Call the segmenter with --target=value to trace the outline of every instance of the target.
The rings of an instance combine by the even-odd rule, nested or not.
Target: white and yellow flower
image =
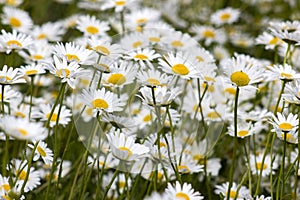
[[[213,24],[220,25],[227,24],[231,24],[237,21],[240,15],[240,11],[237,9],[232,8],[230,7],[226,7],[228,8],[221,9],[217,11],[211,15],[211,21]]]
[[[47,147],[47,143],[46,143],[42,141],[33,141],[33,143],[38,143],[35,151],[34,154],[33,160],[36,161],[41,157],[46,165],[52,164],[53,158],[53,154],[52,150]],[[29,147],[32,149],[34,149],[34,145],[37,145],[35,144],[28,144],[28,148]]]
[[[83,33],[87,36],[92,36],[92,35],[96,36],[105,35],[108,30],[110,29],[107,22],[102,21],[98,20],[95,16],[83,15],[85,16],[80,16],[77,20],[77,29]]]
[[[205,198],[199,193],[200,192],[194,190],[192,187],[192,185],[184,182],[182,186],[179,181],[176,181],[175,185],[170,185],[172,184],[168,183],[168,187],[166,189],[166,195],[167,199],[178,200],[200,200]]]
[[[6,32],[3,28],[1,31],[2,35],[0,35],[0,43],[2,47],[3,50],[8,54],[13,50],[15,50],[28,49],[29,47],[33,42],[32,38],[29,36],[25,34],[21,33],[19,33],[15,30],[12,31],[12,33],[8,32]]]

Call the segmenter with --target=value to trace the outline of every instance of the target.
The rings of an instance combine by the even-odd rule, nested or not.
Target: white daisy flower
[[[43,74],[46,73],[46,72],[43,65],[39,64],[30,64],[32,65],[20,66],[19,72],[20,70],[20,73],[24,76],[34,76],[39,74]]]
[[[263,159],[263,155],[264,154],[260,153],[257,155],[250,154],[250,166],[252,174],[256,175],[258,174],[259,176],[261,169],[262,171],[262,177],[265,177],[270,175],[270,173],[274,174],[276,169],[278,168],[278,160],[276,156],[273,162],[272,159],[269,154],[265,156],[264,164],[262,164]],[[272,166],[272,170],[274,171],[271,171],[271,164]]]
[[[111,149],[113,155],[117,158],[121,160],[128,161],[132,161],[147,156],[148,151],[149,153],[149,148],[141,144],[135,143],[135,137],[133,136],[128,136],[121,132],[110,132],[107,136]]]
[[[226,7],[228,8],[221,9],[217,11],[211,15],[211,21],[213,24],[220,25],[227,24],[231,24],[237,21],[240,15],[240,11],[238,9],[234,9],[230,7]]]
[[[288,117],[286,117],[281,113],[277,112],[277,116],[276,117],[273,113],[272,118],[273,119],[268,122],[273,125],[273,131],[285,132],[287,133],[298,127],[298,119],[297,115],[295,115],[291,113],[289,113]]]
[[[205,45],[208,46],[212,43],[214,42],[219,44],[223,44],[226,40],[226,35],[224,30],[222,29],[217,29],[211,26],[207,26],[193,25],[191,28],[191,32],[195,33],[195,34],[194,38],[197,40],[203,40]]]
[[[24,118],[18,118],[11,116],[4,116],[0,122],[0,125],[6,134],[15,138],[22,140],[27,140],[31,141],[34,140],[43,139],[47,136],[47,132],[46,130],[41,123],[35,122],[29,122],[28,119]]]
[[[267,67],[265,78],[269,81],[276,80],[281,79],[279,80],[285,81],[287,82],[292,81],[295,79],[299,79],[300,77],[300,73],[298,73],[293,69],[291,65],[287,64],[283,65],[275,65]]]
[[[267,32],[263,32],[261,36],[260,34],[255,40],[256,44],[258,44],[265,45],[265,49],[270,49],[272,50],[276,48],[274,47],[278,47],[278,46],[283,44],[283,41],[277,37],[274,36]]]
[[[40,104],[39,107],[32,111],[32,118],[37,118],[41,120],[42,121],[48,121],[50,117],[50,122],[49,126],[53,128],[56,124],[57,119],[58,121],[58,125],[61,125],[66,126],[71,120],[71,115],[72,117],[71,110],[69,109],[67,109],[65,105],[62,106],[60,112],[61,113],[58,113],[59,109],[59,106],[56,106],[51,116],[51,114],[52,106],[49,104]]]
[[[137,32],[133,32],[133,33],[128,34],[121,38],[120,43],[120,44],[124,49],[128,51],[132,51],[133,49],[144,48],[148,46],[149,42],[145,35],[141,33]]]
[[[240,122],[238,123],[237,132],[237,137],[242,138],[244,138],[252,135],[256,133],[254,128],[251,122],[248,123],[244,122]],[[227,134],[233,137],[235,136],[235,131],[234,131],[235,129],[233,124],[232,124],[228,127],[228,131]]]
[[[145,85],[149,87],[154,87],[159,86],[168,85],[172,79],[172,77],[167,75],[168,74],[161,73],[160,71],[153,69],[151,69],[147,71],[143,70],[140,70],[137,74],[137,80],[140,84]]]
[[[8,85],[22,83],[26,83],[26,81],[23,77],[23,75],[19,73],[19,69],[14,69],[13,67],[9,67],[8,69],[7,65],[4,65],[2,70],[0,72],[0,84],[3,85]]]
[[[242,200],[247,199],[249,198],[250,192],[245,186],[241,186],[238,192],[238,185],[234,182],[233,181],[232,186],[230,189],[230,195],[229,193],[230,200],[234,200],[234,199],[238,200]],[[224,200],[227,199],[227,195],[229,184],[229,182],[227,182],[220,185],[216,185],[215,193],[218,195],[221,194],[224,196]]]
[[[90,48],[101,55],[102,55],[114,58],[121,56],[121,55],[123,52],[123,51],[122,47],[118,44],[112,44],[108,41],[102,39],[95,36],[91,36],[88,40],[89,46],[90,44]]]
[[[282,96],[284,100],[290,103],[300,105],[300,80],[298,79],[297,79],[292,82],[290,82],[286,85],[286,89],[284,94]]]
[[[17,30],[17,31],[25,33],[29,33],[29,31],[31,28],[33,24],[32,20],[28,13],[25,11],[18,8],[8,7],[10,6],[6,6],[3,8],[2,23],[5,24],[9,25],[11,26],[13,30]]]
[[[147,48],[145,49],[137,49],[130,52],[128,52],[126,56],[124,56],[125,59],[132,60],[138,62],[142,69],[146,69],[147,68],[146,63],[148,66],[153,68],[153,66],[152,62],[155,62],[152,60],[154,60],[160,57],[160,55],[153,50]]]
[[[110,113],[114,112],[115,111],[120,111],[124,108],[122,108],[125,104],[124,102],[120,101],[120,100],[117,96],[117,95],[109,91],[106,91],[105,88],[101,88],[103,89],[93,90],[85,90],[85,88],[82,92],[82,96],[84,104],[92,108],[97,111],[104,111]]]
[[[44,40],[53,42],[60,41],[61,41],[64,34],[65,34],[66,30],[63,23],[61,22],[49,22],[45,23],[40,26],[34,26],[33,30],[31,33],[32,37],[36,39],[37,40]]]
[[[33,141],[34,144],[37,143],[36,152],[35,150],[33,160],[36,161],[41,157],[46,165],[52,164],[53,158],[53,154],[52,150],[47,147],[47,143],[46,143],[42,141]],[[32,144],[28,144],[28,148],[29,147],[32,149],[34,149],[34,145]]]
[[[54,63],[46,63],[45,67],[50,71],[50,73],[60,78],[61,78],[61,82],[67,82],[67,83],[73,90],[75,87],[75,80],[82,76],[84,76],[86,72],[83,68],[81,68],[79,64],[76,62],[75,61],[67,62],[67,59],[64,57],[63,56],[60,60],[57,56],[54,55],[53,57]]]
[[[1,4],[5,4],[5,5],[13,7],[17,7],[23,3],[25,1],[23,0],[1,0],[0,2]]]
[[[35,63],[40,63],[50,61],[51,57],[51,48],[47,41],[35,41],[26,51],[20,50],[22,51],[18,52],[20,56],[24,58],[26,63],[31,64],[34,62]]]
[[[199,71],[195,67],[199,64],[193,63],[191,62],[188,57],[181,52],[179,52],[175,54],[169,53],[161,59],[159,59],[159,67],[164,71],[169,74],[175,75],[185,79],[195,78],[200,77]]]
[[[53,47],[53,53],[57,55],[57,56],[61,58],[65,56],[68,62],[75,61],[80,64],[87,65],[91,65],[95,63],[94,59],[93,58],[93,51],[85,48],[84,47],[71,42],[69,42],[65,44],[65,45],[61,43],[56,43],[58,44]]]
[[[204,198],[199,192],[194,190],[192,187],[192,185],[184,182],[182,186],[179,182],[180,181],[176,181],[175,185],[171,185],[169,182],[165,192],[166,194],[166,198],[169,200],[199,200],[204,199]]]
[[[10,183],[9,182],[9,178],[7,177],[3,177],[0,173],[0,197],[7,196],[9,192],[11,189]]]
[[[4,94],[2,94],[2,89],[3,85],[0,85],[0,90],[1,88],[0,95],[0,102],[2,102],[2,98],[5,103],[9,103],[12,104],[14,100],[22,99],[22,94],[19,92],[15,90],[10,86],[8,85],[4,86]],[[14,106],[12,105],[11,105],[12,107]]]
[[[133,4],[139,1],[137,0],[108,0],[102,3],[104,4],[101,6],[101,10],[106,10],[112,8],[116,9],[115,10],[115,12],[119,12],[123,11],[126,7],[130,7]]]
[[[0,43],[2,46],[2,47],[6,52],[8,54],[13,50],[28,49],[29,47],[33,42],[32,38],[22,33],[18,33],[17,31],[13,30],[12,33],[6,32],[3,28],[1,31],[2,35],[0,35]]]
[[[146,127],[146,126],[150,126],[155,121],[156,115],[154,115],[154,114],[150,109],[142,108],[143,109],[139,109],[139,110],[135,117],[134,116],[134,120],[138,125],[140,130],[141,129],[142,129]]]
[[[162,44],[161,48],[164,50],[174,49],[179,50],[186,50],[192,48],[194,48],[199,45],[198,44],[196,40],[195,40],[189,35],[185,33],[183,33],[179,31],[171,31],[173,32],[169,32],[164,36],[163,36],[161,40]],[[168,46],[165,47],[164,44]]]
[[[95,35],[96,36],[105,35],[108,30],[110,29],[108,25],[108,22],[104,22],[99,20],[94,16],[84,15],[86,16],[80,16],[77,20],[77,29],[83,33],[87,36]]]

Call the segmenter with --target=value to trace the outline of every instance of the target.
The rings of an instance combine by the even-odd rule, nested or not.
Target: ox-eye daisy
[[[164,50],[174,49],[179,50],[187,50],[193,48],[195,48],[198,44],[196,40],[195,40],[189,35],[188,34],[177,31],[169,31],[166,35],[162,37],[161,41],[163,46],[164,43],[166,46],[166,47],[164,46],[160,47]],[[167,47],[169,48],[166,48]]]
[[[41,40],[43,41],[36,41],[25,51],[21,50],[23,51],[18,52],[20,56],[24,58],[26,63],[30,64],[34,62],[35,63],[39,63],[47,61],[51,59],[51,52],[50,50],[51,48],[47,41]]]
[[[29,122],[28,119],[24,118],[18,118],[11,116],[4,116],[0,122],[0,126],[4,131],[7,135],[14,137],[21,140],[31,140],[44,139],[47,135],[46,130],[41,123],[35,122]]]
[[[32,32],[31,33],[34,39],[35,38],[37,40],[42,40],[54,42],[63,40],[62,39],[62,36],[65,34],[66,30],[63,23],[61,22],[47,22],[40,26],[36,26],[34,27]]]
[[[82,70],[84,69],[80,67],[78,63],[74,61],[70,62],[67,62],[67,58],[63,57],[61,59],[56,56],[53,56],[54,61],[54,65],[51,61],[51,63],[47,63],[46,68],[54,75],[60,78],[61,78],[62,83],[67,82],[70,87],[74,89],[75,87],[75,80],[80,77],[85,75],[85,70]]]
[[[175,54],[171,53],[169,53],[161,59],[159,61],[159,65],[162,70],[169,74],[180,76],[181,78],[188,79],[198,77],[200,77],[199,71],[196,69],[196,65],[195,65],[191,62],[187,56],[180,52],[179,52]]]
[[[32,20],[28,13],[26,11],[16,8],[5,6],[3,9],[2,22],[3,24],[7,24],[11,26],[12,28],[12,29],[22,32],[28,33],[33,24]]]
[[[250,166],[252,173],[252,174],[256,175],[260,174],[260,170],[262,170],[262,177],[266,177],[267,176],[271,174],[269,173],[275,173],[274,171],[270,171],[272,170],[270,169],[275,170],[278,168],[278,160],[275,158],[273,162],[272,159],[270,155],[266,155],[264,159],[264,163],[262,163],[263,159],[263,154],[261,153],[257,154],[259,155],[255,155],[251,154],[250,157]],[[272,164],[272,169],[271,167]]]
[[[292,113],[289,114],[287,118],[282,114],[278,112],[277,115],[278,116],[272,115],[273,120],[270,120],[270,122],[273,126],[274,127],[273,131],[280,132],[285,132],[287,133],[298,127],[298,119],[297,115],[293,115]]]
[[[33,76],[38,74],[42,74],[46,72],[43,65],[39,64],[30,64],[32,65],[21,66],[19,71],[20,71],[21,74],[25,76]]]
[[[207,46],[211,44],[213,42],[215,42],[219,44],[223,44],[226,40],[226,35],[224,31],[224,30],[215,28],[210,26],[203,26],[195,25],[191,27],[191,31],[196,34],[194,37],[197,40],[203,40],[205,45]]]
[[[156,53],[155,52],[154,50],[146,49],[138,49],[131,52],[127,53],[129,55],[125,56],[125,59],[135,60],[133,61],[139,62],[139,63],[143,70],[144,69],[146,68],[145,62],[148,66],[153,67],[153,63],[152,65],[153,60],[160,57],[160,55]]]
[[[91,49],[95,51],[97,53],[101,55],[102,55],[114,58],[117,57],[122,56],[120,55],[124,52],[123,51],[122,47],[118,44],[111,44],[109,41],[101,39],[95,36],[90,36],[92,37],[88,39],[88,44],[89,44]]]
[[[137,80],[140,84],[145,85],[150,87],[154,87],[159,86],[168,85],[172,79],[172,77],[167,75],[168,74],[161,73],[160,71],[153,69],[151,69],[147,71],[141,70],[137,73]]]
[[[110,8],[114,8],[115,10],[115,12],[119,12],[123,11],[126,7],[130,6],[133,2],[138,0],[106,0],[108,1],[104,1],[102,6],[101,7],[102,10],[105,10]]]
[[[19,69],[13,69],[12,67],[8,68],[7,65],[4,65],[3,69],[0,72],[0,83],[1,85],[5,85],[21,83],[26,83],[26,80],[21,76],[23,75],[19,73]]]
[[[89,65],[94,64],[95,62],[93,58],[93,51],[91,50],[89,50],[84,47],[71,42],[65,44],[59,43],[53,47],[53,53],[57,55],[58,57],[63,58],[61,57],[66,57],[68,62],[75,61],[80,64]]]
[[[113,155],[117,158],[121,160],[128,161],[132,161],[142,157],[145,157],[149,151],[149,148],[144,145],[136,143],[135,142],[135,137],[133,136],[128,136],[121,132],[110,132],[107,136],[110,146]]]
[[[80,16],[77,20],[77,29],[82,32],[87,36],[96,35],[94,36],[104,35],[106,34],[106,30],[107,31],[110,29],[107,22],[102,22],[99,20],[94,16],[90,16],[86,15],[88,16]]]
[[[47,143],[46,143],[42,141],[34,141],[35,144],[38,143],[36,149],[34,153],[34,157],[33,160],[36,161],[41,157],[46,165],[51,164],[52,164],[53,158],[53,154],[52,150],[47,147]],[[27,145],[32,149],[34,149],[34,145],[32,144]]]
[[[0,35],[0,42],[2,47],[6,52],[8,54],[13,50],[28,49],[28,48],[32,43],[33,41],[31,37],[26,35],[27,34],[19,33],[15,30],[12,31],[12,33],[6,32],[6,31],[2,29],[1,31],[2,35]]]
[[[183,183],[183,185],[180,184],[180,182],[176,181],[175,185],[171,185],[169,182],[166,191],[166,195],[167,199],[178,200],[200,200],[205,198],[199,193],[200,192],[194,190],[192,187],[192,185],[187,183]]]
[[[123,106],[125,105],[124,102],[121,102],[120,99],[118,99],[117,95],[109,91],[106,91],[105,88],[101,88],[103,89],[93,90],[86,90],[84,89],[82,93],[82,96],[84,104],[98,111],[104,111],[110,113],[116,111],[121,111]]]
[[[229,193],[230,200],[235,200],[233,199],[240,200],[249,199],[250,192],[245,186],[241,186],[239,189],[238,186],[234,181],[230,190],[230,195]],[[229,185],[229,182],[227,182],[220,185],[216,185],[216,188],[215,193],[219,195],[220,194],[222,194],[224,198],[222,199],[227,199],[227,193]]]
[[[278,47],[278,46],[283,44],[283,41],[280,39],[272,35],[267,32],[263,32],[261,36],[260,34],[256,39],[256,44],[260,44],[265,45],[265,49],[272,49],[272,50],[276,48],[274,47]]]
[[[211,15],[211,21],[213,24],[220,25],[227,24],[231,24],[237,21],[240,15],[240,11],[238,9],[234,9],[229,7],[227,8],[226,8],[219,10]]]
[[[295,79],[299,79],[300,77],[300,73],[298,73],[293,69],[291,65],[287,64],[283,65],[277,65],[269,66],[266,74],[266,79],[269,80],[276,80],[281,79],[279,80],[285,81],[287,82],[292,81]]]

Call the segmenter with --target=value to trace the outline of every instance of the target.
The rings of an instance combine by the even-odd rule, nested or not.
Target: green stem
[[[238,147],[237,129],[237,121],[238,115],[237,117],[238,101],[239,91],[239,87],[237,87],[236,90],[235,98],[234,113],[234,142],[233,155],[231,168],[230,170],[229,185],[227,193],[227,200],[231,199],[230,198],[230,194],[231,188],[233,184],[234,170],[236,159],[236,151]]]
[[[299,119],[298,124],[298,146],[297,144],[298,150],[297,162],[296,169],[295,177],[294,190],[294,200],[298,199],[297,198],[297,187],[299,179],[298,180],[299,173],[298,175],[300,160],[300,106],[298,106],[298,121]]]
[[[1,110],[3,117],[5,114],[5,109],[4,94],[4,89],[5,85],[3,84],[1,84],[1,107],[2,105]]]
[[[30,95],[29,110],[29,116],[28,117],[30,121],[32,109],[32,103],[34,88],[34,76],[30,76],[31,80],[30,87]]]
[[[286,146],[286,141],[287,133],[288,132],[284,131],[284,141],[283,152],[281,165],[280,172],[278,179],[277,186],[276,195],[276,199],[279,199],[280,196],[280,200],[281,199],[283,199],[285,183],[284,173],[285,163]],[[279,189],[280,191],[280,185],[282,181],[281,190],[280,192]],[[280,193],[280,195],[279,195],[279,191]]]
[[[105,200],[109,190],[114,182],[115,179],[119,173],[119,169],[117,168],[114,173],[112,178],[111,179],[110,183],[105,187],[105,190],[103,195],[102,200]]]

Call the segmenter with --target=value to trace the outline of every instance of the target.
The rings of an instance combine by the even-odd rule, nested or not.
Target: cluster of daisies
[[[261,22],[265,27],[258,36],[250,36],[234,30],[247,19],[240,9],[229,7],[217,10],[203,10],[204,17],[199,17],[199,23],[190,24],[178,15],[164,12],[171,9],[180,11],[179,5],[185,6],[193,2],[188,0],[163,1],[151,6],[139,0],[99,0],[95,1],[79,0],[75,6],[81,11],[64,19],[37,25],[27,11],[20,9],[25,3],[21,0],[1,1],[1,21],[0,50],[4,64],[0,71],[0,156],[0,199],[20,199],[33,198],[40,194],[45,199],[67,198],[120,199],[177,199],[192,200],[221,198],[226,199],[300,199],[299,175],[300,147],[299,143],[300,83],[299,62],[300,20]],[[259,47],[260,44],[274,57],[254,57],[247,53],[229,52],[231,46],[247,49]],[[74,6],[70,0],[56,0],[54,4]],[[250,1],[247,6],[252,6],[256,2]],[[23,64],[17,65],[19,59]]]

